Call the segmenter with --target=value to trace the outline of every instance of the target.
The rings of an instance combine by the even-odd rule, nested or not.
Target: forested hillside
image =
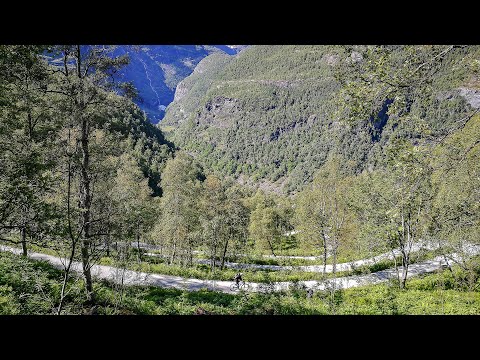
[[[128,62],[127,57],[113,57],[109,52],[114,48],[94,47],[86,50],[79,46],[61,46],[48,48],[39,46],[1,46],[0,51],[1,84],[0,143],[0,231],[1,239],[22,245],[24,255],[27,255],[28,244],[49,245],[67,256],[79,248],[82,255],[88,298],[92,296],[90,269],[94,248],[111,236],[124,237],[128,232],[139,234],[142,224],[156,215],[152,195],[160,195],[161,170],[173,153],[173,145],[165,140],[160,130],[151,125],[140,110],[126,97],[130,88],[124,84],[112,82],[111,74]],[[63,58],[62,65],[50,65],[42,56],[46,51]]]
[[[478,47],[454,47],[441,55],[448,46],[424,46],[417,54],[414,47],[403,46],[381,47],[349,46],[252,46],[227,63],[214,56],[207,57],[198,65],[206,71],[197,71],[181,83],[177,90],[179,94],[170,106],[160,126],[168,132],[175,143],[196,158],[209,169],[221,175],[230,175],[245,183],[270,191],[289,193],[298,191],[313,178],[313,174],[323,165],[330,153],[344,156],[354,174],[383,162],[383,150],[396,137],[415,139],[427,132],[430,140],[443,136],[455,127],[455,122],[479,107],[478,83],[474,76],[475,61],[478,57]],[[421,67],[414,75],[422,76],[418,84],[409,85],[399,84],[404,93],[398,96],[384,87],[385,83],[375,82],[372,71],[386,81],[396,82],[403,75],[414,72],[416,67]],[[364,93],[363,110],[353,114],[354,96],[348,93],[359,87],[359,81],[370,86]],[[427,62],[438,55],[434,66]],[[361,79],[362,75],[373,77]]]
[[[161,127],[168,127],[168,125],[176,125],[186,120],[192,115],[205,99],[207,93],[213,82],[226,65],[230,63],[234,58],[217,53],[209,56],[202,60],[196,67],[192,74],[179,83],[176,89],[174,100],[167,109],[166,116],[162,121]]]
[[[160,131],[132,101],[136,90],[117,76],[130,60],[113,46],[58,45],[54,46],[0,45],[0,314],[454,314],[480,314],[480,47],[474,46],[252,46],[235,57],[217,53],[202,60],[191,75],[179,84]]]

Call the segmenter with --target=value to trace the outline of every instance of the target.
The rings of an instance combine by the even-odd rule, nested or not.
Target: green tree
[[[200,220],[202,225],[203,244],[208,246],[211,262],[212,271],[217,264],[217,258],[220,257],[220,268],[223,269],[229,245],[236,251],[240,249],[245,249],[247,235],[248,215],[248,210],[242,202],[242,195],[236,188],[227,188],[225,184],[219,179],[212,175],[208,175],[203,183],[203,190],[200,204],[201,204]]]
[[[254,247],[257,251],[268,250],[275,256],[275,249],[278,248],[282,234],[281,230],[282,230],[280,218],[273,199],[258,191],[254,197],[248,201],[251,210],[248,229],[250,238],[254,241]]]
[[[387,155],[387,167],[370,173],[364,173],[359,179],[355,190],[352,195],[353,200],[352,205],[356,210],[362,224],[364,236],[374,239],[377,250],[384,249],[391,250],[398,249],[402,257],[402,269],[401,274],[395,261],[400,288],[405,288],[411,257],[411,251],[413,244],[422,239],[426,234],[430,220],[431,189],[430,180],[431,168],[429,162],[429,147],[415,146],[405,139],[400,139],[389,148]]]
[[[350,180],[342,169],[341,160],[337,157],[331,157],[327,162],[324,167],[317,172],[312,183],[298,195],[296,202],[296,218],[298,235],[302,241],[312,243],[317,247],[322,248],[323,258],[323,272],[325,275],[327,257],[330,253],[332,256],[333,273],[336,269],[338,251],[340,246],[347,243],[350,232],[350,224],[352,221],[352,215],[349,210],[347,200],[347,195],[351,182]]]
[[[145,178],[138,165],[131,155],[126,154],[122,154],[119,159],[121,164],[117,171],[114,181],[114,185],[111,190],[111,197],[115,200],[116,220],[120,229],[119,234],[124,239],[130,239],[135,240],[137,246],[139,259],[141,259],[141,251],[140,242],[153,225],[157,217],[156,208],[152,196],[152,190],[148,185],[148,178]]]
[[[194,247],[199,243],[200,235],[199,212],[199,197],[201,193],[201,181],[203,177],[201,169],[189,155],[183,152],[178,152],[174,159],[168,160],[162,176],[161,184],[163,191],[162,203],[161,228],[157,238],[166,249],[170,264],[177,262],[184,264],[188,263],[192,264]]]
[[[211,262],[211,267],[213,271],[216,265],[217,257],[221,248],[224,247],[222,245],[228,241],[227,219],[226,206],[226,198],[224,186],[218,178],[209,174],[203,183],[202,197],[200,201],[200,206],[201,210],[200,215],[200,220],[202,227],[202,234],[205,244],[209,250],[209,254]]]
[[[19,231],[24,256],[27,255],[27,239],[41,241],[49,231],[47,223],[54,215],[54,209],[46,198],[51,194],[53,181],[52,170],[55,164],[51,138],[55,136],[59,126],[52,115],[51,106],[46,94],[47,85],[51,80],[46,61],[42,59],[41,53],[45,48],[41,46],[0,46],[0,75],[2,86],[2,104],[0,112],[0,166],[2,170],[0,177],[0,231]]]
[[[477,271],[478,261],[471,261],[471,253],[472,245],[480,246],[480,116],[476,115],[469,120],[464,127],[448,137],[434,149],[432,160],[433,165],[432,180],[432,186],[435,192],[432,205],[432,219],[431,234],[441,245],[461,255],[460,257],[449,262],[455,262],[469,273],[469,288],[473,287],[478,277]]]
[[[127,94],[131,93],[131,88],[115,82],[115,74],[120,68],[128,63],[128,56],[117,57],[113,56],[114,47],[106,46],[58,46],[54,55],[60,58],[62,66],[57,67],[55,71],[55,83],[46,91],[59,95],[58,108],[67,120],[65,126],[70,141],[78,145],[68,157],[73,163],[74,172],[69,172],[78,182],[77,202],[78,206],[78,216],[76,224],[81,255],[87,302],[94,303],[94,297],[91,273],[91,250],[93,244],[98,237],[92,230],[92,224],[99,220],[96,215],[92,213],[93,192],[92,183],[98,173],[95,167],[100,161],[92,157],[92,138],[103,133],[99,131],[111,121],[111,114],[118,105],[119,100],[112,91],[114,90]],[[100,152],[96,154],[101,156]]]
[[[226,193],[227,198],[226,211],[226,217],[227,215],[226,224],[228,229],[228,233],[224,243],[221,261],[221,269],[223,269],[227,252],[230,247],[231,253],[235,256],[239,253],[244,253],[247,249],[249,214],[249,210],[244,201],[244,195],[241,189],[238,186],[234,185],[227,188]]]

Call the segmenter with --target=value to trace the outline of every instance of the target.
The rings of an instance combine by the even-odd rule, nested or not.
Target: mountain
[[[156,123],[162,119],[166,108],[173,99],[176,86],[181,80],[190,75],[198,63],[208,55],[215,53],[234,55],[246,48],[242,45],[141,45],[137,46],[118,46],[115,55],[129,54],[130,64],[122,72],[122,81],[132,81],[139,93],[140,98],[137,103],[141,109],[145,111],[152,122]]]
[[[431,72],[427,91],[419,91],[402,84],[408,91],[404,110],[399,110],[400,99],[392,98],[379,85],[365,94],[373,99],[362,102],[371,106],[370,115],[361,117],[352,123],[346,123],[346,113],[339,101],[344,93],[351,90],[350,85],[339,81],[339,73],[359,75],[373,66],[368,56],[384,51],[379,47],[353,46],[252,46],[234,57],[218,54],[209,55],[200,62],[193,73],[178,84],[174,100],[168,107],[164,120],[159,125],[173,142],[195,157],[209,170],[225,176],[232,176],[240,182],[274,192],[295,193],[311,180],[314,173],[323,165],[330,154],[335,153],[343,156],[354,173],[376,166],[385,160],[385,149],[398,138],[416,139],[422,126],[427,129],[432,139],[445,136],[457,122],[479,106],[480,95],[478,85],[472,85],[473,72],[465,66],[467,60],[475,65],[479,57],[479,47],[456,47],[449,50],[438,64],[438,69],[429,64],[427,56],[438,48],[420,48],[419,55],[426,54],[426,62],[419,65],[419,71]],[[412,48],[397,46],[388,48],[390,56],[387,68],[378,70],[380,62],[375,63],[380,77],[383,71],[401,71],[412,53]]]
[[[220,71],[231,62],[235,58],[222,53],[215,53],[201,60],[191,75],[178,83],[174,96],[174,100],[167,108],[166,115],[162,122],[162,126],[176,125],[187,119],[200,105],[206,94]]]

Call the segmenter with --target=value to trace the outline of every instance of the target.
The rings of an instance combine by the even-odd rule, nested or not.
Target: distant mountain
[[[136,102],[141,109],[145,111],[147,115],[153,123],[158,123],[164,116],[166,107],[173,101],[176,87],[179,82],[192,73],[197,64],[204,58],[213,53],[219,53],[231,55],[235,55],[246,47],[245,45],[140,45],[136,46],[119,46],[116,51],[116,55],[129,54],[131,63],[122,72],[124,81],[132,81],[139,92],[140,99]]]
[[[342,155],[355,172],[377,167],[385,160],[385,149],[397,138],[409,138],[417,142],[417,128],[426,127],[432,138],[440,138],[451,132],[458,120],[466,117],[472,110],[480,108],[480,89],[471,69],[455,65],[473,58],[471,64],[478,63],[480,48],[476,46],[455,48],[441,63],[441,67],[433,76],[430,84],[431,90],[425,93],[411,93],[407,110],[412,121],[399,121],[401,110],[391,111],[392,99],[379,96],[378,103],[372,104],[372,117],[358,119],[351,127],[343,124],[339,111],[339,94],[346,88],[333,76],[339,67],[354,74],[356,63],[363,63],[367,48],[362,46],[266,46],[254,45],[234,57],[223,54],[213,54],[202,60],[192,74],[178,84],[174,101],[169,105],[165,117],[159,125],[169,139],[201,162],[205,169],[223,176],[231,176],[241,183],[259,187],[268,191],[295,193],[311,180],[315,172],[321,168],[331,153]],[[394,55],[400,60],[407,53],[401,45],[394,48]]]

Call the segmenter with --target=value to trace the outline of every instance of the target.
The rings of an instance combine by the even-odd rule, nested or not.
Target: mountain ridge
[[[193,72],[197,64],[208,55],[219,52],[231,56],[237,54],[245,48],[241,45],[233,45],[229,46],[223,45],[139,45],[135,46],[118,46],[115,55],[129,54],[130,62],[121,72],[122,80],[131,81],[138,91],[139,98],[136,103],[147,115],[153,123],[158,123],[164,116],[166,107],[173,101],[177,84]]]

